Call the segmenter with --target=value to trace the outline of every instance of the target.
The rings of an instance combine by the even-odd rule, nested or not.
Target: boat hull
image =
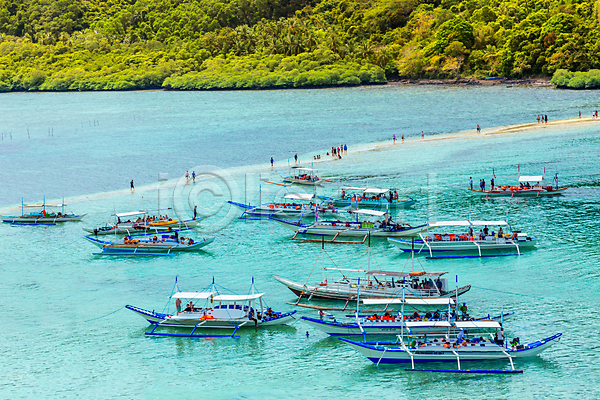
[[[214,329],[227,329],[247,327],[287,325],[295,320],[294,315],[296,311],[278,314],[276,317],[262,319],[257,321],[256,326],[253,320],[249,320],[247,317],[220,319],[222,318],[208,319],[202,319],[203,313],[192,313],[198,315],[184,315],[187,313],[182,313],[178,315],[164,314],[142,309],[131,305],[126,305],[126,308],[139,315],[153,325],[158,325],[166,327],[185,328]]]
[[[38,224],[49,224],[69,222],[76,222],[81,221],[86,214],[82,215],[69,216],[57,217],[34,217],[12,216],[3,216],[2,221],[6,223],[17,224],[29,224],[33,225]]]
[[[416,204],[416,200],[412,199],[402,200],[395,200],[391,202],[387,200],[379,200],[363,199],[359,201],[337,199],[330,201],[334,207],[339,208],[343,208],[351,206],[354,208],[369,209],[394,209],[407,208],[412,206]]]
[[[362,343],[343,338],[339,338],[373,362],[386,364],[401,363],[408,363],[445,362],[457,363],[457,354],[461,362],[466,361],[508,360],[508,355],[514,358],[522,358],[535,356],[560,340],[562,333],[528,344],[519,349],[506,348],[489,341],[481,343],[469,343],[465,346],[456,347],[452,346],[445,347],[441,342],[430,344],[409,350],[411,354],[398,346]]]
[[[510,240],[500,241],[496,240],[452,241],[434,241],[425,243],[420,239],[414,241],[414,248],[415,254],[424,253],[437,253],[441,252],[446,253],[479,253],[481,250],[481,254],[493,252],[496,253],[506,251],[517,252],[517,245],[519,251],[534,248],[537,243],[537,239],[531,238],[532,239],[515,241]],[[388,242],[398,247],[404,252],[412,252],[413,248],[413,242],[408,240],[403,240],[389,237]]]
[[[340,222],[333,224],[324,224],[320,223],[311,225],[306,225],[272,218],[276,221],[301,235],[341,237],[345,237],[364,238],[368,236],[379,238],[395,238],[416,236],[427,229],[427,225],[424,225],[397,230],[386,228],[371,228],[363,227],[363,224],[352,222]]]
[[[513,191],[509,190],[488,190],[466,189],[471,193],[475,195],[489,197],[523,197],[532,198],[553,196],[562,195],[568,188],[566,187],[557,189],[549,190],[543,188],[529,189],[525,189]]]
[[[131,224],[121,224],[98,228],[90,228],[84,227],[83,230],[96,236],[99,235],[113,235],[118,234],[129,235],[133,234],[156,233],[166,232],[167,231],[177,229],[184,229],[197,227],[201,221],[201,219],[180,221],[173,224],[154,226]]]
[[[87,236],[85,238],[89,241],[102,249],[102,252],[97,254],[108,255],[143,255],[170,254],[176,252],[190,252],[197,251],[201,249],[214,241],[214,237],[205,239],[202,241],[191,244],[182,244],[171,240],[163,241],[148,241],[142,240],[137,243],[125,243],[123,240],[115,242],[109,242],[103,241]]]
[[[301,284],[279,276],[273,275],[273,278],[287,287],[296,295],[308,298],[351,301],[355,301],[357,297],[357,288],[352,285],[329,284],[325,286],[314,286]],[[407,290],[403,287],[391,288],[379,288],[365,289],[361,288],[359,295],[361,299],[396,298],[404,291],[402,295],[406,298],[431,299],[455,297],[455,290],[440,295],[434,294],[435,290],[429,289],[413,289]],[[467,285],[458,289],[459,296],[470,290],[471,286]]]

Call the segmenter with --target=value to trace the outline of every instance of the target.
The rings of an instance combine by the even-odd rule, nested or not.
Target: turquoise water
[[[495,135],[474,135],[422,141],[416,138],[424,130],[427,139],[444,137],[453,132],[535,121],[536,114],[545,113],[552,120],[586,114],[599,107],[596,92],[568,92],[542,88],[499,88],[377,87],[296,91],[180,93],[169,92],[2,94],[0,157],[0,208],[33,201],[66,199],[70,210],[88,214],[82,222],[50,227],[16,227],[0,224],[0,296],[4,321],[0,344],[3,356],[0,392],[3,398],[311,398],[366,397],[393,398],[598,398],[600,393],[597,340],[600,328],[596,315],[600,302],[598,229],[600,188],[599,155],[600,123],[576,124]],[[222,202],[228,199],[254,201],[271,199],[283,188],[259,181],[280,181],[266,164],[273,155],[277,170],[284,173],[295,152],[305,161],[345,142],[352,151],[340,161],[314,164],[326,178],[337,181],[318,192],[331,195],[340,183],[397,186],[401,194],[420,200],[413,210],[402,210],[397,218],[416,224],[425,220],[473,217],[501,219],[508,215],[513,226],[541,239],[537,249],[517,257],[418,261],[427,271],[447,271],[474,288],[463,297],[473,314],[517,312],[505,325],[509,336],[531,341],[563,331],[562,341],[537,357],[516,362],[526,373],[516,376],[465,376],[405,373],[402,367],[376,366],[344,344],[298,322],[287,328],[242,331],[240,338],[207,340],[145,337],[146,322],[122,307],[127,304],[160,311],[166,303],[177,275],[181,290],[200,290],[212,281],[243,294],[247,291],[253,276],[272,308],[290,310],[294,295],[271,278],[272,273],[305,282],[312,269],[321,245],[289,241],[292,232],[276,224],[240,221]],[[190,205],[198,205],[201,213],[211,215],[198,236],[214,235],[218,239],[203,252],[163,258],[111,258],[92,256],[96,248],[84,240],[81,227],[104,224],[112,213],[159,206],[172,206],[180,217],[191,213]],[[535,200],[481,200],[465,194],[469,177],[490,179],[494,170],[498,182],[515,182],[518,168],[524,174],[559,173],[560,183],[572,187],[563,197]],[[408,258],[383,241],[372,245],[376,264],[381,269],[409,270]],[[325,248],[337,266],[362,267],[366,262],[364,246],[330,245]],[[195,185],[176,180],[187,170],[203,174]],[[406,134],[407,143],[391,146],[391,135]],[[168,173],[171,181],[157,184],[158,173]],[[508,368],[508,362],[490,363],[489,368]],[[320,279],[320,266],[316,266],[310,281]],[[131,178],[137,183],[135,194],[128,190]],[[299,310],[300,315],[315,315],[314,311]],[[20,213],[17,207],[1,213]],[[385,139],[387,146],[374,146]]]

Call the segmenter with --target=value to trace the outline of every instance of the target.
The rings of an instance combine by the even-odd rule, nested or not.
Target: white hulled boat
[[[197,227],[205,217],[195,219],[181,220],[174,220],[166,216],[162,219],[149,215],[151,211],[136,211],[132,212],[119,213],[115,214],[115,223],[109,224],[96,228],[92,228],[84,227],[83,230],[94,235],[101,235],[122,234],[129,235],[143,233],[158,233],[176,229],[183,229]]]
[[[492,189],[487,190],[481,189],[467,189],[470,193],[481,196],[490,197],[522,197],[535,198],[562,195],[569,187],[559,187],[557,177],[555,186],[545,183],[545,179],[544,176],[520,176],[517,185],[504,185],[496,186]]]
[[[106,241],[100,240],[94,237],[85,236],[86,239],[101,249],[101,253],[93,253],[99,255],[125,255],[129,256],[146,255],[168,255],[179,252],[190,252],[197,251],[208,245],[214,241],[215,237],[206,238],[198,241],[191,238],[185,238],[180,235],[181,232],[189,231],[194,228],[174,230],[156,234],[135,235],[127,236],[121,239],[114,241]]]
[[[353,187],[343,187],[339,198],[329,199],[334,207],[341,208],[347,207],[373,209],[389,209],[406,208],[415,204],[417,201],[411,198],[405,199],[399,199],[398,192],[392,189],[369,188]]]
[[[363,238],[363,242],[368,237],[405,237],[416,236],[421,232],[428,228],[426,224],[414,227],[408,224],[396,224],[391,221],[388,213],[376,210],[356,209],[347,211],[356,215],[356,221],[318,221],[312,224],[305,224],[298,222],[294,222],[272,218],[277,222],[296,232],[294,239],[298,235],[308,235],[324,237],[333,237],[333,241],[339,237],[348,237]],[[368,221],[359,221],[358,215],[380,218],[380,220],[374,222]]]
[[[147,332],[146,335],[192,337],[223,336],[233,336],[238,329],[246,327],[263,327],[289,324],[295,320],[294,315],[296,311],[284,312],[275,312],[263,302],[264,293],[256,293],[253,281],[249,295],[221,294],[213,279],[212,284],[207,288],[199,292],[186,292],[178,291],[170,296],[170,300],[174,300],[175,305],[180,304],[179,309],[174,311],[161,313],[127,305],[126,308],[136,313],[154,326],[151,332]],[[203,330],[206,329],[234,329],[233,335],[211,335],[195,334],[196,330]],[[184,328],[192,329],[191,333],[184,334],[178,333],[156,332],[156,329],[161,327]],[[181,306],[182,300],[186,302],[186,306]],[[166,308],[172,303],[169,301]]]
[[[25,205],[22,201],[21,210],[22,212],[20,216],[1,216],[3,222],[15,225],[53,225],[57,223],[80,221],[86,214],[81,215],[65,212],[65,205],[63,200],[62,204],[47,204],[44,197],[44,202],[41,204],[35,204]],[[25,213],[25,209],[40,209],[36,211]],[[61,211],[51,210],[56,208],[61,208]]]
[[[451,257],[458,255],[465,254],[461,257],[469,257],[469,253],[476,257],[492,256],[510,252],[518,254],[523,250],[535,247],[538,239],[529,236],[525,233],[520,231],[513,231],[507,221],[487,221],[464,220],[460,221],[437,221],[428,223],[426,231],[418,233],[419,237],[413,240],[405,240],[393,238],[388,239],[389,243],[399,247],[404,253],[413,251],[417,254],[422,253],[429,254],[430,258],[440,257],[435,255],[445,254]],[[497,231],[491,231],[488,227],[491,227]]]

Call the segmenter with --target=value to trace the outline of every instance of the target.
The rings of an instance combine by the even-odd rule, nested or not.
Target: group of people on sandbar
[[[537,122],[540,123],[548,123],[548,119],[547,115],[543,114],[545,115],[538,115],[537,118]]]

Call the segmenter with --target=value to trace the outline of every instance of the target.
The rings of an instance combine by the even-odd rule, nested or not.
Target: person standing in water
[[[135,181],[131,180],[130,185],[130,189],[132,193],[133,193],[135,189],[134,186],[134,182]]]
[[[193,219],[194,221],[197,217],[197,206],[194,206],[193,215]]]
[[[273,157],[270,158],[271,167],[272,169],[274,165],[274,161]]]
[[[298,164],[298,159],[297,152],[294,156],[295,164]]]
[[[192,172],[192,177],[193,183],[195,183],[195,179],[196,175],[195,176],[195,171]]]
[[[404,135],[403,133],[401,137],[402,143],[404,143]]]
[[[470,185],[471,191],[473,188],[473,180],[471,176],[470,178]]]
[[[421,136],[422,139],[424,139],[424,131],[422,131]]]

